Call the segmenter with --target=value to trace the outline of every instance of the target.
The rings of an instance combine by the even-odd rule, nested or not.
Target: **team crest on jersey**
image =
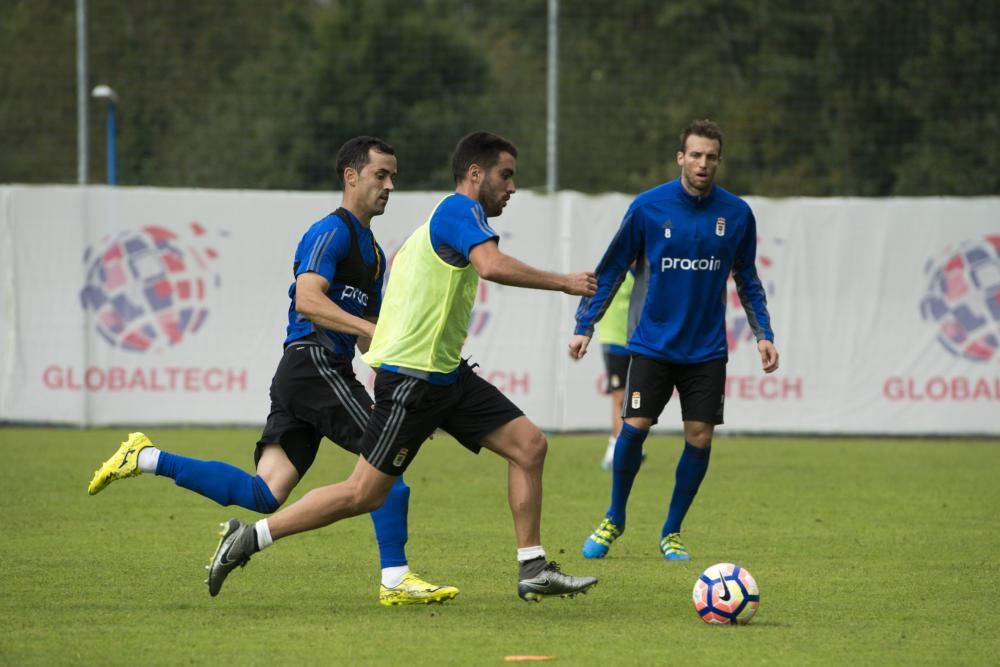
[[[716,235],[721,237],[725,235],[725,231],[726,221],[724,217],[717,218],[715,231]]]
[[[392,462],[395,467],[401,467],[405,460],[407,456],[408,452],[408,448],[401,448]]]
[[[641,397],[640,392],[636,391],[631,394],[631,407],[634,409],[638,409],[641,404]]]

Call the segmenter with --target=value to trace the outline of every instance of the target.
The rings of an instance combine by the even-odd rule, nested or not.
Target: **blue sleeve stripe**
[[[644,262],[638,262],[634,277],[634,284],[632,293],[630,299],[627,322],[627,340],[631,340],[632,333],[638,328],[648,292],[651,275],[648,265]]]
[[[758,315],[762,315],[766,324],[768,317],[765,293],[755,268],[751,267],[750,271],[733,271],[733,276],[739,298],[747,317],[748,324],[757,340],[767,337],[770,332],[769,325],[766,329]]]
[[[612,285],[610,290],[604,300],[600,305],[596,313],[593,314],[588,327],[589,331],[588,335],[592,334],[594,327],[594,323],[600,321],[613,300],[614,296],[625,279],[625,273],[622,273]],[[590,305],[594,297],[583,297],[577,310],[577,320],[579,321],[586,312]]]
[[[621,249],[623,245],[627,246],[627,240],[624,235],[629,231],[629,226],[633,218],[634,213],[631,209],[626,214],[619,226],[606,251],[599,262],[595,270],[598,277],[608,270],[609,263],[620,261],[620,255],[629,251]],[[628,258],[630,263],[635,258]]]
[[[323,256],[336,233],[336,227],[331,231],[325,233],[318,237],[314,244],[305,267],[300,272],[316,271]]]
[[[757,273],[755,262],[756,256],[756,222],[752,212],[748,212],[746,236],[741,244],[733,263],[732,274],[739,298],[747,317],[748,324],[757,340],[765,339],[774,340],[770,324],[765,291]]]
[[[634,212],[630,209],[626,214],[595,271],[598,282],[598,292],[592,297],[583,297],[576,312],[577,332],[586,335],[592,335],[595,322],[599,321],[610,305],[611,301],[624,279],[628,266],[635,257],[628,256],[638,252],[632,247],[627,236]],[[611,289],[605,293],[603,285],[611,278]]]
[[[500,236],[488,225],[485,215],[485,212],[481,206],[477,204],[472,210],[478,226],[483,233],[491,238]]]

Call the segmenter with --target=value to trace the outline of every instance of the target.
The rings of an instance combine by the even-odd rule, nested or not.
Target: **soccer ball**
[[[750,572],[736,564],[720,563],[707,568],[696,581],[693,591],[693,601],[695,609],[705,622],[711,624],[748,624],[758,608],[760,598],[757,584]]]

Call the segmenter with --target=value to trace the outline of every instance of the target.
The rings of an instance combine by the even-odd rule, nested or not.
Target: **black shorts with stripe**
[[[301,478],[313,463],[323,436],[354,454],[360,454],[363,434],[371,413],[372,399],[355,375],[350,360],[334,354],[319,344],[308,341],[296,341],[287,346],[273,378],[270,390],[271,409],[255,452],[255,464],[259,461],[264,445],[280,444]]]
[[[383,472],[395,476],[402,475],[425,440],[438,428],[453,436],[461,444],[474,453],[478,453],[486,436],[513,420],[523,415],[522,411],[493,385],[481,377],[463,360],[460,365],[457,381],[449,385],[436,385],[425,380],[394,372],[377,370],[374,387],[375,405],[363,442],[363,454],[369,463]]]
[[[627,376],[623,409],[623,418],[634,417],[652,418],[654,425],[676,388],[680,398],[683,421],[697,421],[717,425],[723,423],[724,411],[724,400],[727,360],[723,358],[695,364],[676,364],[638,355],[632,355]]]
[[[629,354],[617,354],[610,351],[610,346],[604,345],[602,348],[605,370],[606,381],[605,386],[605,393],[610,394],[615,391],[624,389],[625,380],[627,375],[630,358]]]

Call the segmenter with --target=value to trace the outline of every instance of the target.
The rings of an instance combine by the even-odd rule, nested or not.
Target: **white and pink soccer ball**
[[[707,568],[696,581],[693,591],[693,601],[695,608],[702,620],[710,624],[748,624],[758,608],[760,597],[757,583],[748,570],[732,563],[719,563]]]

